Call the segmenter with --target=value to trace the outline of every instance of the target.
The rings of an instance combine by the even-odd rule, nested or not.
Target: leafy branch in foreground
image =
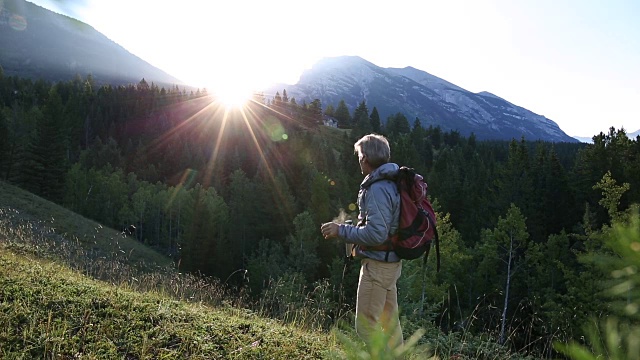
[[[331,357],[336,359],[359,360],[370,360],[413,359],[435,359],[437,358],[429,355],[430,351],[425,345],[417,345],[425,333],[425,330],[421,329],[417,330],[409,339],[406,339],[403,345],[392,351],[388,351],[387,344],[389,343],[390,335],[385,333],[380,327],[371,333],[371,340],[368,345],[358,338],[356,334],[349,330],[349,325],[343,325],[344,332],[337,328],[333,330],[336,337],[342,345],[344,350],[331,352]]]
[[[599,266],[605,269],[616,269],[610,272],[613,283],[605,293],[613,299],[611,303],[613,311],[617,316],[613,315],[601,320],[595,320],[587,326],[588,344],[584,345],[574,342],[567,344],[556,344],[556,348],[563,353],[573,359],[580,360],[588,360],[605,358],[615,360],[635,360],[640,359],[640,275],[639,271],[640,259],[640,219],[637,210],[628,224],[616,223],[610,231],[608,240],[606,244],[613,254],[594,257],[590,261],[597,261]]]

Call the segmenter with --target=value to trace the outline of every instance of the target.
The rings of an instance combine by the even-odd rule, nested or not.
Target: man
[[[361,171],[365,177],[360,186],[358,197],[359,216],[357,225],[349,225],[332,222],[322,224],[321,230],[325,239],[337,237],[348,243],[354,244],[352,255],[362,260],[357,294],[356,313],[356,332],[368,344],[371,334],[376,326],[381,326],[384,332],[390,337],[388,346],[391,350],[404,343],[398,316],[397,291],[396,283],[401,273],[402,265],[397,255],[387,247],[387,239],[397,231],[400,207],[400,196],[394,181],[388,181],[398,173],[398,165],[390,162],[390,148],[387,139],[382,135],[369,134],[358,140],[354,145],[355,153],[358,155]]]

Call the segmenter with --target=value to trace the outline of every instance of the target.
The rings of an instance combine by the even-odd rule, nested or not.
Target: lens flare
[[[279,120],[273,116],[269,116],[264,120],[263,124],[263,128],[265,132],[269,137],[272,141],[277,142],[287,140],[288,138],[284,128]]]
[[[25,18],[19,15],[15,14],[13,14],[9,21],[9,24],[12,29],[18,31],[24,31],[27,27],[27,22]]]

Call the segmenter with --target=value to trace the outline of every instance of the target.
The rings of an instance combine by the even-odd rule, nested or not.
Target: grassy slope
[[[162,267],[172,265],[171,260],[132,238],[123,236],[119,231],[104,227],[96,222],[85,218],[65,208],[41,198],[33,194],[16,187],[0,181],[0,208],[17,210],[16,220],[29,222],[35,226],[50,227],[54,233],[78,243],[84,250],[102,253],[111,253],[116,249],[127,254],[127,260],[131,265],[152,264]]]
[[[134,240],[20,189],[0,182],[0,359],[40,358],[165,359],[320,358],[337,345],[331,335],[300,330],[294,325],[287,325],[251,314],[245,310],[226,306],[212,307],[174,299],[187,298],[213,304],[221,301],[207,301],[225,295],[209,284],[171,271],[171,261]],[[131,270],[139,264],[153,264],[155,272],[146,274]],[[109,283],[96,280],[82,274],[107,279]]]
[[[321,358],[331,341],[327,335],[302,331],[295,328],[249,314],[241,310],[217,309],[173,300],[154,293],[139,293],[90,279],[54,262],[35,259],[2,249],[0,255],[0,355],[3,359],[18,358],[128,358],[142,359],[225,358]]]

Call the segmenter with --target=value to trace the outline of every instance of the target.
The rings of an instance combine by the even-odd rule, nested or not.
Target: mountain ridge
[[[0,63],[6,75],[53,81],[67,81],[78,75],[83,77],[90,74],[97,84],[120,84],[137,83],[143,78],[149,83],[153,82],[165,85],[182,84],[180,80],[157,68],[129,51],[89,25],[73,18],[49,10],[24,0],[6,0],[0,8],[0,50]]]
[[[278,84],[266,90],[273,95],[277,91],[287,90],[288,96],[309,102],[317,98],[324,105],[337,105],[340,100],[344,100],[351,112],[363,99],[369,108],[376,107],[382,119],[399,112],[405,114],[411,123],[417,117],[423,126],[439,126],[446,130],[456,130],[465,136],[473,133],[480,139],[488,140],[492,139],[507,140],[524,137],[529,140],[543,140],[557,142],[577,142],[577,140],[564,133],[555,122],[493,94],[487,92],[473,93],[445,80],[410,66],[403,68],[382,68],[358,56],[342,56],[322,59],[302,74],[297,84],[290,85]]]

